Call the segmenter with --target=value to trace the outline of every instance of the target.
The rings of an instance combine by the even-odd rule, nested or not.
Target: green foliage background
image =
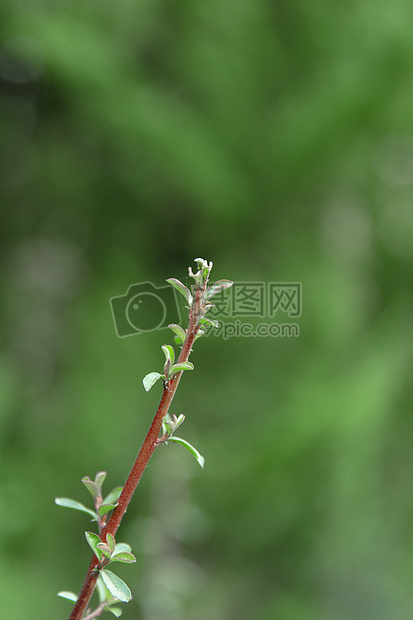
[[[198,342],[192,357],[196,372],[185,374],[170,413],[188,415],[181,433],[207,458],[204,472],[179,445],[158,450],[117,537],[130,543],[139,563],[115,571],[129,583],[135,599],[124,607],[124,619],[155,620],[404,620],[413,616],[413,429],[412,406],[413,139],[412,4],[403,0],[385,4],[362,0],[351,3],[202,0],[88,0],[4,0],[0,9],[1,290],[0,421],[0,592],[2,615],[15,619],[68,617],[71,604],[56,597],[58,589],[79,590],[91,554],[82,532],[92,528],[86,516],[53,505],[56,494],[88,501],[80,477],[108,470],[107,489],[123,483],[157,404],[160,386],[145,394],[140,378],[163,365],[160,345],[172,340],[165,330],[120,340],[115,335],[108,298],[125,293],[130,283],[149,281],[160,287],[167,277],[183,278],[194,257],[213,259],[215,279],[303,282],[303,305],[299,338],[206,338]]]

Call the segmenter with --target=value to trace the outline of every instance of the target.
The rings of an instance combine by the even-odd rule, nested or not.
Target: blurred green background
[[[362,0],[352,3],[201,0],[88,0],[4,0],[0,9],[0,176],[1,330],[0,381],[0,601],[4,618],[67,618],[72,604],[55,596],[59,589],[79,591],[91,554],[82,532],[92,527],[86,515],[55,506],[55,495],[89,500],[80,478],[107,470],[106,490],[123,483],[161,395],[159,384],[147,395],[140,380],[147,372],[162,368],[161,344],[173,341],[167,329],[121,339],[116,337],[108,299],[125,294],[130,284],[148,281],[161,287],[167,277],[184,278],[195,256],[214,260],[214,280],[302,282],[303,304],[299,338],[203,338],[192,355],[195,373],[185,373],[170,413],[188,415],[181,435],[195,444],[207,461],[204,472],[184,449],[174,445],[156,452],[117,536],[132,545],[138,565],[115,567],[131,588],[135,599],[124,607],[124,620],[406,620],[413,617],[413,443],[412,390],[413,158],[413,7],[405,0],[385,4]]]

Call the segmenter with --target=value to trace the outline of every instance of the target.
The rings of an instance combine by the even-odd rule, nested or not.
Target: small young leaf
[[[102,517],[116,507],[117,504],[103,504],[99,507],[98,512],[99,517]]]
[[[169,436],[173,434],[179,426],[183,423],[185,419],[185,415],[181,414],[177,417],[174,413],[172,417],[167,412],[163,419],[162,426],[162,433]]]
[[[165,416],[163,417],[162,426],[162,430],[163,434],[167,433],[168,434],[172,433],[174,429],[174,422],[168,412],[167,412]]]
[[[117,562],[115,561],[127,563],[132,563],[136,562],[136,558],[132,553],[124,552],[119,552],[121,553],[112,554],[111,558],[111,562]]]
[[[108,495],[107,495],[103,501],[103,504],[112,504],[116,505],[116,503],[120,496],[123,489],[123,487],[117,487],[113,489],[112,489]]]
[[[102,471],[100,472],[98,472],[95,477],[95,483],[100,490],[102,486],[105,479],[106,479],[107,473],[108,472]]]
[[[207,318],[203,318],[198,322],[202,325],[210,325],[216,328],[219,327],[219,322],[216,320]]]
[[[55,498],[55,502],[57,505],[74,509],[84,512],[92,516],[94,520],[98,520],[98,517],[96,513],[85,506],[81,503],[71,499],[62,497]]]
[[[85,536],[87,540],[88,543],[98,559],[100,561],[102,557],[102,550],[101,550],[98,545],[102,542],[101,541],[98,535],[92,532],[85,532]]]
[[[165,355],[166,363],[173,364],[175,359],[175,353],[173,347],[170,345],[162,345],[162,349]]]
[[[173,417],[174,431],[183,423],[185,419],[185,415],[183,414],[181,414],[177,417],[174,413]]]
[[[87,476],[85,476],[85,477],[81,479],[82,482],[91,494],[94,500],[95,500],[98,495],[100,491],[95,482],[94,482]]]
[[[201,258],[193,259],[197,264],[198,271],[194,274],[191,267],[189,267],[188,272],[190,277],[194,278],[195,282],[197,288],[201,288],[206,280],[207,281],[210,272],[212,268],[213,264],[212,262],[209,263],[205,260]]]
[[[100,574],[106,586],[112,595],[120,601],[125,602],[129,602],[132,597],[131,592],[129,588],[126,583],[113,573],[110,571],[105,569],[100,571]]]
[[[103,554],[106,558],[109,558],[111,554],[111,550],[109,546],[105,543],[101,542],[98,542],[96,546]]]
[[[186,441],[184,439],[173,436],[172,436],[168,438],[168,441],[173,441],[181,444],[182,445],[192,453],[201,467],[204,468],[205,459],[201,456],[199,452],[190,444]]]
[[[205,330],[201,328],[202,329],[199,329],[196,335],[195,340],[195,341],[199,338],[203,336],[205,334]]]
[[[212,268],[213,264],[211,260],[208,264],[208,261],[204,259],[200,258],[197,258],[193,261],[198,263],[198,269],[202,270],[202,275],[204,279],[208,276]]]
[[[194,369],[194,365],[190,362],[179,362],[179,363],[172,365],[169,370],[169,376],[172,376],[177,373],[186,370],[192,370]]]
[[[175,340],[178,344],[182,345],[185,340],[186,334],[185,330],[180,326],[176,324],[169,324],[168,327],[174,332],[175,336]]]
[[[130,553],[131,551],[131,546],[126,543],[117,543],[114,550],[113,555],[115,555],[118,553],[124,553],[122,552]]]
[[[143,382],[144,387],[147,392],[151,389],[155,382],[159,380],[161,378],[165,378],[165,375],[163,375],[157,372],[153,372],[149,373],[144,377]]]
[[[113,535],[109,533],[106,535],[106,539],[107,543],[111,550],[112,552],[115,548],[115,539]]]
[[[61,591],[56,595],[58,596],[71,601],[74,602],[76,602],[78,598],[78,597],[75,593],[68,591]]]
[[[122,609],[117,607],[110,606],[106,608],[109,611],[116,617],[120,617],[122,614]]]
[[[191,305],[193,300],[192,296],[188,288],[181,282],[178,279],[174,278],[170,278],[166,280],[166,281],[170,284],[184,296],[189,305]]]
[[[229,280],[219,280],[216,282],[210,287],[207,290],[205,297],[206,300],[209,299],[213,296],[221,291],[226,289],[232,286],[233,282]]]

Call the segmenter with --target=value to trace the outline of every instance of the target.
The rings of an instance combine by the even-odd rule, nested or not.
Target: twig
[[[85,617],[84,616],[83,620],[92,620],[95,618],[99,617],[103,612],[107,606],[107,602],[104,602],[99,605],[95,610]]]
[[[164,382],[163,393],[157,410],[151,425],[142,445],[119,498],[118,503],[106,525],[99,534],[103,543],[108,533],[115,535],[131,500],[135,490],[148,463],[158,444],[157,440],[160,432],[163,418],[167,413],[179,383],[183,371],[181,371],[172,376],[170,380]],[[200,328],[199,320],[202,316],[203,295],[206,289],[207,280],[204,281],[202,290],[196,290],[195,297],[189,313],[189,323],[185,339],[177,363],[188,361],[194,341]],[[68,620],[80,620],[87,606],[94,591],[99,574],[97,557],[94,555],[90,564],[78,598]],[[88,620],[96,616],[88,615]]]

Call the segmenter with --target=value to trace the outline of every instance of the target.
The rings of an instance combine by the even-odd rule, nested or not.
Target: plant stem
[[[107,606],[107,604],[106,603],[102,603],[92,612],[86,616],[83,620],[92,620],[100,616],[103,612]]]
[[[105,542],[107,533],[115,535],[131,500],[142,475],[148,463],[158,444],[157,441],[164,416],[168,413],[169,407],[174,396],[182,374],[182,371],[175,374],[169,381],[165,382],[163,391],[159,405],[148,432],[144,440],[118,500],[118,504],[100,534],[101,541]],[[68,620],[80,620],[89,602],[95,588],[99,574],[97,557],[94,555],[90,564],[78,598]],[[194,304],[189,313],[189,323],[185,340],[177,362],[187,362],[199,328],[198,318],[201,301],[201,296],[199,292],[195,297]]]

